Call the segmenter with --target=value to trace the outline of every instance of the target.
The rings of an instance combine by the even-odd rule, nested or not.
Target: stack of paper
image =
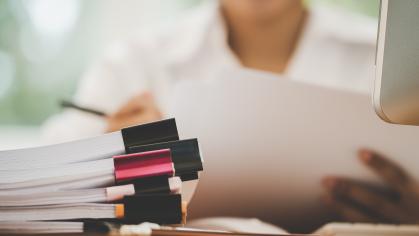
[[[8,232],[41,232],[45,233],[70,232],[80,232],[80,227],[73,228],[70,221],[103,220],[109,219],[123,223],[139,223],[147,221],[162,224],[179,224],[185,221],[187,203],[192,195],[181,194],[182,181],[197,182],[199,172],[203,170],[197,139],[179,140],[175,119],[170,119],[128,128],[112,133],[90,139],[42,147],[0,152],[0,228],[9,228]],[[189,193],[194,191],[191,184],[185,184]],[[51,221],[62,220],[51,228]],[[25,225],[13,231],[13,225]]]

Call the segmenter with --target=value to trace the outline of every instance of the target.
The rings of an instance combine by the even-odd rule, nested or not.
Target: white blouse
[[[148,90],[153,93],[163,114],[168,110],[171,89],[179,80],[196,79],[212,79],[218,68],[233,67],[239,69],[243,67],[228,47],[225,26],[216,1],[211,1],[188,13],[170,27],[151,33],[140,35],[112,47],[106,57],[90,69],[80,81],[74,100],[78,104],[111,113],[115,111],[129,99],[142,91]],[[377,24],[376,20],[340,9],[318,8],[310,9],[308,19],[295,52],[284,74],[288,78],[340,89],[347,89],[367,93],[373,84],[375,47]],[[105,131],[106,124],[104,119],[93,115],[70,109],[52,117],[44,124],[43,133],[48,143],[55,143],[99,135]]]

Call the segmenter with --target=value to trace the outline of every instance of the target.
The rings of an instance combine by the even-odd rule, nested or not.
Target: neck
[[[225,17],[228,30],[228,42],[230,47],[244,66],[256,69],[270,71],[276,73],[280,73],[284,72],[289,61],[295,49],[304,24],[306,12],[302,4],[294,4],[274,18],[256,18],[251,20],[243,19],[227,11],[223,12]]]

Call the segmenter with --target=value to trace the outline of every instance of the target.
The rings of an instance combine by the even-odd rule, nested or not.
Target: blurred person
[[[46,139],[55,142],[71,140],[117,130],[123,127],[159,119],[166,115],[171,88],[180,80],[213,78],[219,68],[230,67],[239,69],[245,67],[281,74],[288,78],[328,86],[366,92],[373,74],[373,66],[377,22],[368,18],[340,10],[334,10],[323,8],[306,9],[302,1],[288,0],[222,0],[220,1],[209,1],[185,14],[183,18],[174,23],[170,28],[128,39],[124,42],[113,45],[103,59],[91,67],[80,81],[74,99],[77,104],[103,111],[109,115],[103,119],[92,115],[69,109],[49,120],[44,127]]]
[[[302,0],[221,0],[209,2],[188,13],[169,29],[130,39],[112,48],[104,59],[92,67],[80,82],[74,101],[80,105],[105,111],[109,115],[103,118],[73,110],[67,110],[49,120],[45,127],[46,137],[54,142],[81,138],[117,130],[132,125],[160,119],[166,115],[170,98],[171,90],[176,83],[182,80],[211,79],[220,68],[229,67],[239,69],[245,67],[272,72],[296,80],[325,86],[362,92],[368,92],[374,73],[373,69],[377,23],[369,18],[340,10],[321,7],[309,9],[305,8]],[[374,158],[362,158],[365,164],[381,175],[401,193],[410,192],[408,201],[399,196],[396,200],[377,195],[372,188],[337,177],[327,177],[324,182],[328,203],[339,211],[344,219],[358,221],[382,221],[384,214],[387,222],[418,222],[418,213],[403,210],[419,203],[416,185],[405,185],[391,178],[391,169],[396,172],[402,171],[381,156],[371,154]],[[368,217],[370,210],[383,210],[374,212],[375,216]],[[387,164],[373,164],[377,160]],[[382,204],[385,208],[379,209]]]

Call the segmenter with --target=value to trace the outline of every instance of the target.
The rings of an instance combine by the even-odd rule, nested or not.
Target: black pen
[[[71,108],[88,113],[103,117],[106,116],[107,116],[107,114],[101,111],[85,107],[77,105],[69,101],[67,101],[63,100],[61,103],[61,107],[66,108]]]

